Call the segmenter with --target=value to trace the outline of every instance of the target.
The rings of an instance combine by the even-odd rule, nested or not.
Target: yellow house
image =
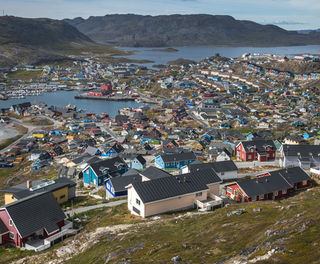
[[[4,189],[0,191],[2,193],[4,193],[4,199],[6,205],[18,200],[22,199],[37,193],[47,192],[51,192],[59,203],[61,204],[75,197],[75,189],[76,183],[66,178],[59,178],[59,179],[52,181],[45,180],[35,181],[34,182],[28,181],[24,183]]]
[[[222,200],[219,196],[219,186],[222,181],[212,169],[208,169],[191,173],[174,176],[172,175],[156,179],[150,181],[134,182],[127,186],[128,194],[128,208],[131,212],[133,214],[143,217],[143,218],[164,213],[175,211],[184,210],[192,208],[199,208],[203,210],[212,210],[213,208],[222,206]]]
[[[32,137],[35,138],[44,138],[47,134],[47,132],[43,131],[35,131],[32,133]]]

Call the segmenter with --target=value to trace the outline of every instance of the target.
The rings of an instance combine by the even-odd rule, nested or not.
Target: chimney
[[[32,186],[32,181],[31,180],[27,180],[26,185],[29,190]]]

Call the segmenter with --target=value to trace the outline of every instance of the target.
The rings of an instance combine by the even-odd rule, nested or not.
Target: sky
[[[263,24],[274,24],[289,30],[304,29],[316,29],[320,28],[320,0],[0,0],[0,12],[9,15],[34,18],[43,17],[58,19],[81,17],[86,18],[90,16],[103,16],[109,14],[124,14],[159,15],[182,14],[201,14],[224,15],[230,15],[237,19],[246,20],[251,20]]]

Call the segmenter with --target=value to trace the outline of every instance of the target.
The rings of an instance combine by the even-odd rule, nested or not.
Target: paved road
[[[65,215],[66,214],[70,216],[74,216],[72,215],[82,213],[92,210],[107,207],[114,207],[122,204],[127,203],[127,200],[119,200],[117,201],[106,203],[90,206],[78,208],[73,210],[65,211]]]
[[[193,108],[186,110],[186,111],[191,118],[192,118],[203,126],[203,128],[209,128],[209,124],[205,122],[196,116],[193,112],[194,108]]]

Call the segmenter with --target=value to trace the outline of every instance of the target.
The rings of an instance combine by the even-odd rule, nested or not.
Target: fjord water
[[[249,47],[213,47],[209,46],[201,47],[172,47],[178,50],[178,52],[152,51],[153,48],[138,48],[122,47],[118,49],[136,52],[134,53],[136,54],[126,57],[130,59],[155,61],[152,63],[141,64],[151,68],[155,64],[165,64],[169,61],[175,60],[181,58],[199,61],[207,57],[213,56],[214,54],[218,53],[222,56],[231,57],[238,57],[245,53],[263,53],[283,55],[306,54],[320,54],[320,45],[311,45],[309,46],[274,47],[265,48]],[[141,104],[131,101],[109,101],[80,99],[75,99],[74,96],[82,92],[75,91],[56,91],[58,92],[44,93],[40,96],[29,96],[23,99],[10,99],[6,101],[0,101],[0,108],[7,108],[14,104],[25,102],[41,101],[53,105],[61,107],[69,104],[76,105],[78,109],[84,109],[88,112],[101,113],[105,112],[114,117],[118,112],[119,109],[126,107],[139,107]]]
[[[79,99],[75,99],[74,96],[84,92],[74,91],[57,91],[53,92],[44,93],[39,96],[28,96],[23,99],[11,99],[4,101],[0,100],[0,108],[7,108],[12,105],[21,103],[25,102],[29,102],[40,101],[50,105],[61,107],[65,106],[69,104],[76,105],[78,109],[83,109],[89,112],[100,114],[104,112],[109,114],[112,118],[113,117],[118,114],[118,110],[125,107],[131,107],[136,108],[142,105],[133,101],[109,101],[97,100]]]
[[[320,54],[320,45],[311,45],[307,46],[299,46],[277,47],[267,47],[263,48],[257,47],[217,47],[213,46],[191,47],[172,47],[178,50],[178,52],[152,51],[153,48],[141,48],[117,47],[122,50],[132,51],[136,54],[125,57],[127,58],[137,60],[149,60],[154,62],[152,63],[144,63],[145,66],[150,67],[155,64],[165,64],[169,61],[172,61],[181,58],[197,61],[199,61],[203,59],[214,55],[218,53],[222,56],[233,58],[238,57],[245,53],[262,53],[282,55],[307,54]],[[166,49],[164,48],[156,48],[159,49]]]

